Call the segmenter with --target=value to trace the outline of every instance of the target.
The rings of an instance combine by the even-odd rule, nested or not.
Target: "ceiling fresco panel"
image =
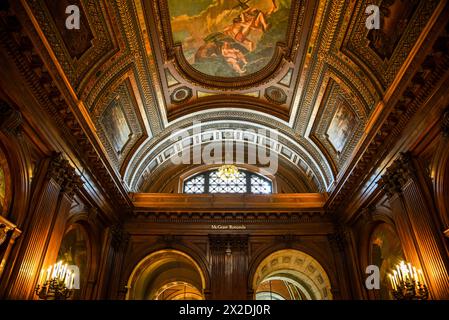
[[[274,56],[276,44],[280,42],[285,43],[291,8],[291,0],[260,0],[218,1],[214,0],[202,1],[168,0],[173,40],[175,44],[181,43],[183,54],[188,63],[201,72],[211,76],[236,78],[245,75],[250,75],[263,69]]]
[[[366,119],[365,111],[344,86],[336,81],[334,78],[330,77],[327,81],[324,82],[325,92],[319,106],[310,135],[311,139],[328,159],[332,166],[335,175],[337,175],[340,169],[348,158],[352,153],[356,144],[362,135]]]
[[[141,107],[142,103],[139,97],[135,92],[136,83],[132,69],[109,87],[109,92],[99,99],[94,111],[94,120],[98,131],[99,137],[109,157],[118,170],[122,171],[121,168],[126,166],[133,154],[133,151],[143,143],[147,139],[149,135],[142,117]]]

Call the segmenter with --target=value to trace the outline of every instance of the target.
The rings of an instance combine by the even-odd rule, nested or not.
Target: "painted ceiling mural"
[[[252,74],[264,68],[272,58],[274,53],[276,44],[285,41],[290,14],[291,0],[247,0],[225,1],[214,0],[202,1],[168,0],[174,42],[182,44],[183,53],[187,61],[197,70],[208,75],[223,77],[235,77]]]
[[[82,15],[81,30],[68,36],[63,26],[66,16],[63,6],[67,1],[57,5],[48,0],[25,0],[40,30],[31,36],[37,44],[45,38],[52,53],[43,54],[46,60],[56,57],[70,87],[68,91],[75,92],[78,99],[72,108],[80,108],[80,114],[90,116],[103,151],[121,180],[132,192],[154,183],[152,179],[164,179],[163,172],[169,172],[167,162],[176,150],[167,137],[178,128],[190,130],[194,121],[201,121],[208,130],[216,130],[218,140],[227,129],[269,128],[278,130],[281,135],[278,150],[284,161],[300,174],[311,190],[330,191],[353,155],[375,110],[381,103],[386,92],[396,85],[395,78],[413,51],[414,44],[423,39],[441,0],[379,0],[382,27],[378,30],[367,30],[366,25],[366,8],[373,1],[315,0],[100,0],[76,0]],[[59,68],[49,64],[48,73],[60,80]],[[191,145],[202,140],[192,136]]]

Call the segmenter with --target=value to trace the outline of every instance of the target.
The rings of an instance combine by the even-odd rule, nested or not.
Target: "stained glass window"
[[[184,181],[183,192],[189,194],[272,194],[272,182],[260,175],[248,171],[240,170],[236,179],[235,180],[225,181],[218,176],[216,170],[198,174]]]

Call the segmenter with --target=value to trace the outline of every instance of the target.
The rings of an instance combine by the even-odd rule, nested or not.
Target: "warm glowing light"
[[[428,297],[428,290],[424,280],[424,277],[422,271],[417,269],[409,263],[404,263],[406,262],[402,261],[392,270],[392,273],[388,274],[393,295],[396,299],[400,300],[404,299],[411,300],[426,300]]]
[[[239,174],[239,171],[237,167],[233,165],[222,165],[218,170],[217,174],[220,179],[224,181],[231,181],[236,180]]]

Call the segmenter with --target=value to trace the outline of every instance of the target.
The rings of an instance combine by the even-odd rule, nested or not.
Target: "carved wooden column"
[[[449,107],[444,111],[441,125],[441,129],[443,138],[437,151],[438,155],[436,158],[442,162],[438,164],[440,167],[438,171],[441,176],[437,177],[438,181],[436,188],[436,195],[438,203],[438,206],[444,227],[443,233],[447,239],[449,236],[449,204],[447,192],[449,183],[448,179],[449,177],[449,173],[447,173],[449,166],[449,157],[447,154],[449,147]]]
[[[431,198],[428,185],[416,160],[409,154],[401,154],[382,178],[381,183],[389,198],[398,232],[407,260],[416,266],[422,268],[427,280],[432,298],[437,299],[449,299],[449,281],[448,262],[441,236],[436,220],[436,210]]]
[[[338,277],[337,278],[338,284],[337,288],[333,282],[332,285],[332,291],[333,299],[337,300],[348,299],[353,299],[361,296],[360,289],[359,279],[356,275],[358,274],[355,260],[352,249],[352,240],[353,242],[351,231],[345,226],[340,224],[336,224],[334,233],[327,236],[332,249],[335,263],[337,270]]]
[[[226,299],[227,300],[243,300],[247,299],[248,256],[248,235],[209,235],[209,246],[211,262],[211,299],[216,300]]]
[[[109,227],[106,231],[104,237],[104,243],[101,255],[101,262],[99,274],[99,279],[95,296],[98,299],[119,299],[124,300],[126,295],[126,284],[120,283],[122,269],[124,257],[130,238],[129,234],[123,230],[123,226],[120,224]]]
[[[34,178],[33,190],[30,207],[23,229],[23,235],[15,267],[5,297],[11,299],[33,299],[35,285],[39,278],[42,267],[47,263],[54,263],[57,255],[61,239],[63,235],[65,220],[70,209],[71,199],[71,193],[69,189],[74,186],[74,180],[78,181],[68,162],[59,155],[54,155],[53,157],[43,160],[40,165]]]

